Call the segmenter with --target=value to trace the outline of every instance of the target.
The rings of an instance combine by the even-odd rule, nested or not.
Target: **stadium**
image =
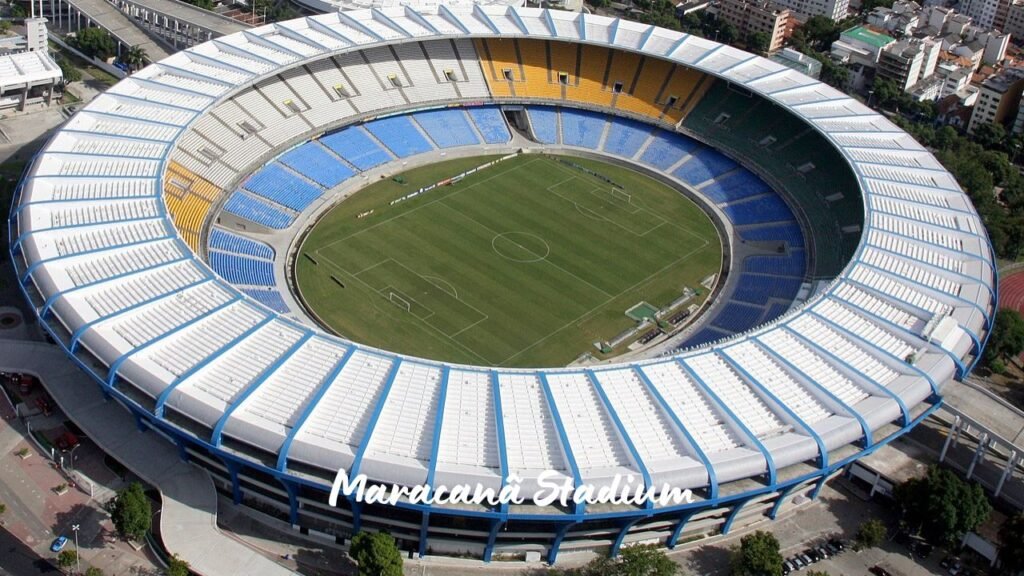
[[[143,427],[177,445],[182,458],[210,471],[221,490],[305,533],[345,542],[358,530],[389,530],[406,550],[490,560],[583,551],[616,554],[622,546],[652,541],[669,547],[751,524],[815,496],[826,480],[908,430],[939,407],[943,385],[970,372],[987,338],[996,301],[994,257],[984,227],[967,197],[931,154],[887,119],[837,90],[774,62],[695,36],[595,15],[497,6],[434,9],[386,8],[300,18],[218,38],[155,63],[117,84],[72,117],[30,164],[11,209],[11,253],[24,291],[53,340]],[[714,278],[690,330],[651,357],[553,368],[509,367],[500,354],[475,362],[424,359],[333,335],[295,284],[331,260],[304,248],[334,211],[370,197],[356,191],[395,174],[429,169],[440,161],[461,162],[456,186],[401,188],[343,222],[445,201],[511,166],[523,180],[543,161],[572,178],[638,179],[673,188],[713,233],[707,263]],[[339,468],[391,486],[475,484],[498,489],[514,474],[527,490],[548,470],[573,485],[608,486],[622,476],[694,491],[694,502],[675,505],[475,506],[367,505],[344,498],[331,508],[326,497]],[[451,292],[391,265],[366,283],[388,314],[417,315],[412,295],[426,292],[449,337],[478,321],[454,294],[462,278],[450,273]],[[635,224],[654,246],[675,222],[646,222],[632,200],[594,183],[595,192],[569,201],[601,215],[607,251],[628,235],[610,229]],[[560,264],[558,243],[546,253],[522,237],[504,246],[506,260]],[[542,223],[549,215],[525,202],[496,205],[498,216]],[[334,274],[338,301],[361,273],[342,265]],[[646,256],[633,249],[613,266],[625,274]],[[363,245],[345,243],[335,259],[363,254]],[[452,246],[463,261],[462,275],[478,260]],[[402,250],[431,242],[425,232]],[[472,209],[503,200],[477,197]],[[443,305],[464,315],[438,315]],[[384,252],[370,267],[395,258]]]

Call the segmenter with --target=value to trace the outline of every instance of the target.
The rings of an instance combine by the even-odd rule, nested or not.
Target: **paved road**
[[[109,31],[127,45],[134,46],[139,46],[146,51],[151,61],[157,61],[165,58],[170,55],[162,46],[154,41],[127,16],[105,0],[69,0],[71,4],[88,16],[101,26]],[[72,23],[76,17],[72,14]]]
[[[25,576],[33,574],[43,574],[50,573],[59,574],[59,571],[46,560],[42,558],[12,534],[5,527],[0,527],[0,576]]]

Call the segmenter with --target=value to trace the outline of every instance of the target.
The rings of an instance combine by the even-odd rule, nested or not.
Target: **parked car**
[[[806,565],[799,555],[795,555],[791,560],[795,567],[795,570],[799,570],[805,567]]]
[[[832,555],[824,544],[820,544],[814,548],[821,558],[822,559],[829,559]]]
[[[788,576],[794,569],[792,564],[789,560],[785,560],[783,564],[782,571],[783,576]]]
[[[817,562],[823,559],[814,548],[808,548],[802,553],[810,558],[812,562]]]
[[[805,565],[809,566],[814,563],[814,561],[811,557],[804,553],[798,555],[799,558],[803,561]]]
[[[839,539],[834,538],[829,540],[829,542],[832,546],[836,548],[838,552],[844,552],[846,547],[843,541]]]
[[[839,549],[830,542],[824,542],[823,546],[829,553],[830,556],[834,556],[839,553]]]
[[[54,540],[51,545],[50,550],[55,553],[60,552],[66,546],[68,539],[64,536],[60,536]]]
[[[873,575],[878,576],[893,576],[889,572],[880,566],[876,565],[870,568],[869,570]]]

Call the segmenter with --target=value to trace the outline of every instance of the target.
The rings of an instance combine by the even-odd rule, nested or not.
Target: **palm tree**
[[[125,62],[128,64],[130,73],[142,68],[148,58],[146,50],[137,45],[129,48],[125,57]]]

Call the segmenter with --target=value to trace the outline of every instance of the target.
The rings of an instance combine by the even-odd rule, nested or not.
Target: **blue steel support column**
[[[901,398],[884,386],[879,385],[875,383],[866,375],[861,371],[855,368],[844,360],[833,353],[823,348],[818,344],[807,338],[791,327],[787,323],[780,326],[796,338],[815,350],[824,357],[832,358],[836,362],[852,373],[857,374],[868,384],[871,389],[879,393],[878,395],[890,397],[897,404],[901,412],[901,425],[907,426],[911,419],[909,409]]]
[[[428,498],[432,495],[438,455],[440,446],[440,440],[450,372],[450,367],[446,365],[441,368],[440,388],[437,412],[434,425],[431,451],[428,470],[425,483],[428,487],[427,494]],[[427,538],[429,523],[429,512],[424,512],[420,530],[419,555],[424,556],[427,548]]]
[[[829,476],[827,473],[821,476],[817,481],[813,490],[810,496],[812,500],[816,500],[827,480]]]
[[[118,371],[124,362],[138,352],[167,337],[183,330],[206,318],[210,317],[241,300],[241,294],[236,294],[233,298],[186,322],[135,347],[130,349],[116,359],[110,366],[106,384],[110,387],[113,387],[116,380]]]
[[[496,424],[496,441],[499,460],[500,476],[500,485],[503,489],[506,485],[509,474],[504,427],[502,404],[499,382],[497,372],[492,370],[489,375],[492,385],[492,400],[494,404],[494,408]],[[500,513],[507,514],[509,503],[502,503],[500,506]]]
[[[153,413],[157,417],[162,418],[164,413],[165,404],[174,390],[183,382],[188,378],[215,360],[225,352],[244,340],[271,321],[275,318],[273,315],[267,315],[264,319],[248,329],[244,331],[238,336],[230,341],[184,372],[180,374],[166,387],[161,392],[157,398],[154,406]]]
[[[737,427],[741,430],[761,453],[765,459],[768,478],[768,483],[774,486],[777,482],[777,471],[774,461],[766,447],[738,417],[707,385],[682,359],[676,358],[675,361],[689,376],[708,396],[716,405],[720,407]]]
[[[873,444],[872,436],[872,432],[869,426],[862,416],[829,390],[823,385],[813,379],[802,370],[784,358],[758,338],[755,338],[751,340],[757,343],[759,347],[782,364],[788,367],[800,376],[803,380],[835,402],[845,411],[856,419],[860,425],[864,435],[862,443],[863,448],[868,448]]]
[[[613,558],[618,557],[620,549],[625,537],[633,526],[643,519],[645,517],[635,517],[625,522],[620,529],[611,547],[609,555]]]
[[[311,331],[307,331],[304,335],[289,347],[282,355],[263,370],[229,405],[214,427],[211,436],[210,443],[216,447],[220,447],[223,430],[233,414],[255,391],[305,344],[315,333]]]
[[[289,501],[289,522],[292,527],[298,525],[298,510],[299,506],[298,499],[298,487],[292,482],[283,478],[279,478],[279,480],[284,487],[287,493]]]
[[[664,411],[683,435],[707,471],[709,483],[708,488],[708,496],[711,501],[718,498],[718,484],[714,469],[707,456],[675,412],[671,410],[666,400],[657,389],[641,367],[634,366],[633,371],[659,404]]]
[[[774,503],[768,515],[770,519],[774,520],[784,501],[800,483],[794,483],[781,490],[778,494]]]
[[[495,546],[497,535],[501,528],[505,523],[504,521],[496,519],[492,519],[490,528],[486,545],[485,546],[483,557],[483,561],[487,563],[491,562],[492,557]]]
[[[287,468],[287,462],[288,454],[296,436],[329,388],[331,384],[338,376],[344,367],[358,348],[351,343],[345,353],[325,377],[304,408],[288,433],[279,451],[276,466],[277,470],[284,472]]]
[[[241,469],[241,465],[233,460],[229,459],[222,459],[229,473],[232,486],[232,499],[234,504],[240,504],[242,499],[242,493],[238,476],[238,474]]]
[[[751,501],[754,497],[749,497],[744,499],[743,499],[736,502],[732,510],[728,515],[726,521],[723,525],[722,530],[722,535],[728,535],[734,522],[737,517],[739,512],[745,507],[747,503]]]
[[[588,369],[584,372],[594,386],[602,403],[610,416],[622,440],[625,444],[642,476],[644,484],[645,491],[650,490],[653,484],[652,479],[646,466],[638,450],[627,433],[623,424],[616,411],[612,405],[608,396],[593,370]],[[652,508],[654,503],[652,499],[645,499],[644,507],[648,509]]]
[[[573,452],[572,448],[568,440],[567,434],[563,425],[548,382],[546,376],[543,372],[538,372],[537,377],[541,383],[556,430],[563,448],[563,452],[569,465],[574,482],[574,490],[583,484],[581,476]],[[574,510],[574,514],[579,515],[584,513],[585,509],[585,503],[574,501],[573,506]]]
[[[677,523],[666,543],[666,545],[669,549],[673,549],[676,545],[681,534],[689,520],[700,510],[696,509],[691,509],[684,512]]]
[[[741,375],[741,377],[764,394],[802,428],[803,428],[817,445],[819,453],[819,467],[825,470],[828,466],[828,452],[821,438],[814,429],[801,418],[788,406],[784,403],[773,393],[764,386],[728,354],[725,348],[717,352],[723,360]]]
[[[556,561],[560,546],[567,532],[576,523],[570,522],[561,526],[556,533],[547,556],[547,563],[550,565],[554,565]]]
[[[395,358],[389,372],[377,403],[371,416],[352,463],[349,472],[349,477],[353,478],[358,475],[361,464],[376,425],[387,399],[402,362],[402,358]],[[353,514],[353,534],[358,533],[361,528],[361,521],[362,503],[349,497]]]

